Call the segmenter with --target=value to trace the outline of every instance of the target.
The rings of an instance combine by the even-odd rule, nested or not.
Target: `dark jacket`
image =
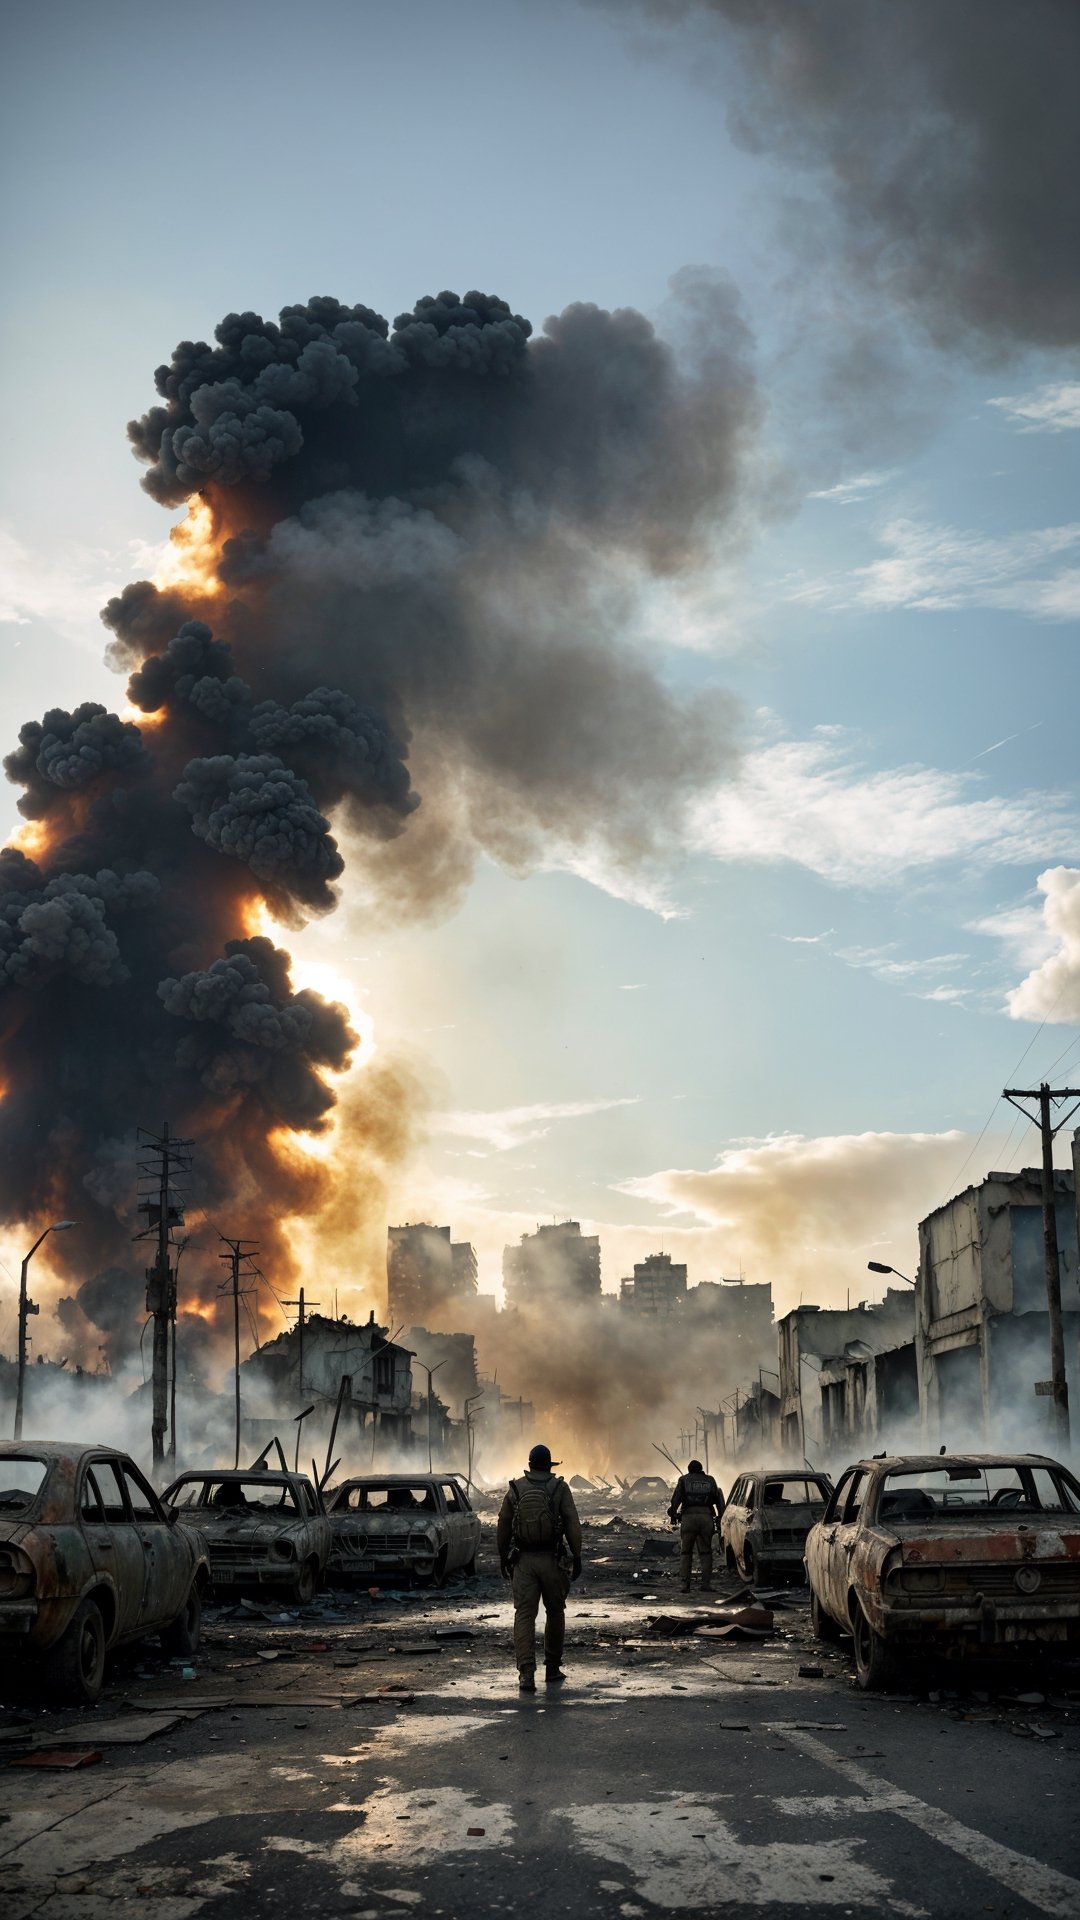
[[[568,1486],[553,1474],[529,1471],[521,1477],[535,1484],[560,1487],[556,1511],[560,1522],[562,1535],[572,1555],[579,1558],[582,1551],[582,1538],[580,1522],[572,1495]],[[504,1497],[497,1524],[497,1547],[500,1561],[505,1563],[513,1545],[514,1497],[509,1487]]]
[[[695,1509],[715,1511],[718,1516],[724,1509],[724,1498],[714,1477],[710,1474],[687,1474],[680,1476],[673,1493],[669,1509],[669,1516],[674,1521],[683,1513]]]

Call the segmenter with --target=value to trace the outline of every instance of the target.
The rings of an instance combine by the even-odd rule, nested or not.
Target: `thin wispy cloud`
[[[1058,382],[1043,385],[1026,394],[997,396],[986,403],[1002,413],[1024,433],[1067,431],[1080,429],[1080,382]]]
[[[695,811],[692,834],[695,847],[723,861],[799,865],[840,886],[891,887],[910,875],[958,863],[985,868],[1080,859],[1080,822],[1072,795],[1037,791],[1008,796],[987,793],[981,775],[914,765],[872,771],[861,764],[850,741],[837,729],[823,728],[806,740],[776,742],[748,755],[737,780],[717,790]]]
[[[808,499],[824,501],[839,505],[849,505],[863,500],[882,486],[893,476],[893,470],[867,472],[826,489],[812,490],[808,495]]]
[[[966,764],[971,765],[977,760],[996,752],[1016,740],[1024,737],[1029,733],[1040,729],[1043,722],[1036,722],[1006,736],[974,754]]]
[[[431,1124],[434,1132],[480,1143],[495,1152],[507,1152],[546,1136],[556,1123],[583,1119],[639,1103],[640,1095],[563,1103],[539,1103],[496,1110],[452,1110],[434,1114]]]
[[[992,535],[898,518],[882,527],[878,536],[885,553],[873,562],[848,571],[795,580],[786,586],[783,597],[797,604],[887,612],[904,608],[932,612],[952,612],[975,608],[1015,612],[1037,621],[1058,622],[1080,617],[1080,522],[1004,535]]]

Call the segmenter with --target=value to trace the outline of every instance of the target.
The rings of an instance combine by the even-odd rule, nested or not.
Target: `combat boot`
[[[566,1678],[565,1674],[558,1665],[547,1664],[545,1671],[545,1680],[548,1685],[555,1684],[563,1682]]]
[[[519,1692],[536,1692],[535,1669],[530,1666],[524,1666],[519,1669]]]

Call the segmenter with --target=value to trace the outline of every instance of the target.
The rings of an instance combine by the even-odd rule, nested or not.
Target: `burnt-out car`
[[[887,1687],[910,1658],[945,1655],[974,1657],[1016,1655],[1080,1644],[1080,1483],[1063,1465],[1042,1455],[964,1455],[866,1459],[846,1469],[822,1518],[807,1536],[806,1557],[814,1630],[823,1640],[853,1633],[857,1676],[863,1688]]]
[[[738,1571],[746,1580],[759,1581],[784,1575],[802,1577],[805,1544],[808,1531],[822,1516],[832,1492],[832,1483],[828,1476],[810,1471],[777,1469],[746,1472],[733,1483],[720,1523],[721,1546],[729,1571]]]
[[[465,1487],[451,1474],[355,1476],[326,1496],[332,1531],[331,1574],[342,1578],[405,1577],[440,1587],[448,1574],[459,1569],[474,1574],[482,1527]]]
[[[197,1530],[179,1525],[130,1458],[107,1447],[37,1441],[0,1444],[0,1652],[5,1662],[28,1655],[40,1661],[48,1692],[79,1704],[93,1704],[101,1693],[106,1652],[115,1647],[157,1633],[173,1655],[191,1655],[199,1645],[202,1595],[210,1581],[206,1547]]]
[[[206,1540],[213,1589],[268,1588],[293,1604],[306,1605],[312,1600],[326,1568],[332,1533],[318,1495],[306,1475],[257,1469],[190,1471],[182,1474],[166,1489],[163,1498],[172,1510],[198,1527]]]

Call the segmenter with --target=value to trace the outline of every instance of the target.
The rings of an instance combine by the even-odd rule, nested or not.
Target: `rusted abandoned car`
[[[7,1661],[26,1652],[41,1660],[49,1692],[79,1704],[93,1704],[100,1695],[107,1650],[158,1633],[167,1652],[191,1655],[199,1645],[202,1593],[210,1582],[206,1547],[197,1530],[178,1525],[128,1456],[103,1447],[36,1441],[0,1444],[0,1650]]]
[[[810,1527],[822,1517],[832,1491],[832,1482],[826,1475],[807,1471],[759,1470],[741,1475],[732,1486],[719,1526],[721,1545],[727,1567],[752,1582],[793,1574],[802,1577],[805,1542]]]
[[[179,1476],[162,1495],[171,1509],[200,1529],[207,1543],[211,1576],[215,1590],[249,1587],[270,1588],[292,1604],[309,1605],[322,1578],[330,1551],[331,1530],[318,1495],[306,1475],[257,1469],[190,1471]]]
[[[453,1475],[375,1475],[350,1478],[326,1497],[333,1534],[330,1567],[334,1577],[408,1577],[420,1583],[441,1586],[447,1575],[458,1569],[474,1574],[482,1527],[465,1488]]]
[[[1080,1643],[1080,1484],[1060,1462],[1037,1455],[929,1456],[863,1460],[846,1469],[824,1514],[806,1538],[806,1562],[814,1630],[824,1640],[852,1631],[858,1681],[866,1689],[890,1685],[906,1656],[989,1656]]]

